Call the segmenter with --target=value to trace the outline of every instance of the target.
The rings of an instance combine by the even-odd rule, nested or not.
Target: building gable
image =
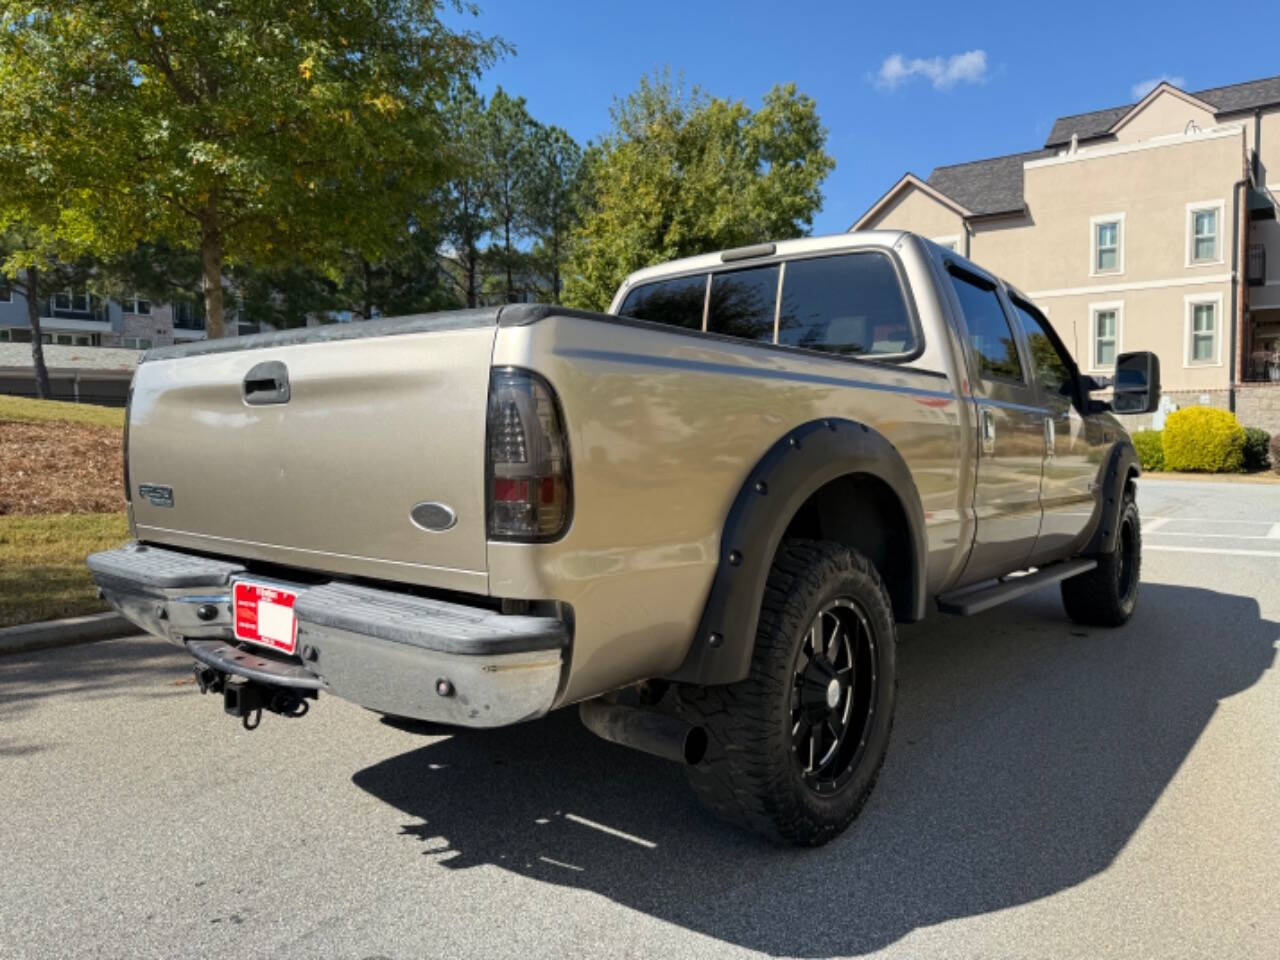
[[[1203,130],[1217,124],[1213,106],[1167,83],[1161,83],[1110,127],[1108,133],[1114,136],[1117,142],[1128,143],[1187,132],[1193,124]]]
[[[850,231],[873,229],[904,229],[925,234],[952,234],[958,232],[970,211],[954,200],[911,173],[907,173],[850,227]],[[934,230],[931,225],[940,225],[940,229]]]

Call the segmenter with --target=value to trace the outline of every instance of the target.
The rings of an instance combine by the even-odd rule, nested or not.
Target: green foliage
[[[1270,459],[1271,467],[1275,473],[1280,474],[1280,433],[1271,437],[1269,444]]]
[[[771,89],[755,113],[744,104],[707,96],[696,89],[687,94],[673,85],[669,76],[642,79],[639,89],[613,104],[611,132],[587,152],[582,223],[574,232],[566,271],[564,303],[594,309],[605,309],[625,275],[644,266],[708,251],[797,236],[807,231],[821,203],[820,185],[835,163],[825,151],[826,132],[818,119],[815,102],[789,85]]]
[[[502,279],[503,302],[510,302],[517,288],[518,276],[526,271],[526,255],[519,247],[519,239],[525,228],[525,201],[532,176],[534,122],[528,113],[524,97],[510,97],[500,86],[490,100],[481,123],[481,183],[486,204],[490,212],[493,241],[485,255],[493,273]]]
[[[1171,413],[1166,420],[1163,436],[1163,446],[1166,468],[1175,471],[1214,472],[1238,472],[1242,467],[1245,438],[1245,431],[1232,413],[1210,407],[1192,406]]]
[[[1246,427],[1243,451],[1243,469],[1250,472],[1263,470],[1270,466],[1269,448],[1271,437],[1269,433],[1259,428],[1253,427]]]
[[[548,281],[548,291],[551,301],[559,302],[562,288],[562,272],[570,233],[577,223],[580,210],[583,169],[583,151],[568,133],[560,127],[538,125],[533,133],[531,148],[532,159],[525,184],[523,207],[525,230],[534,243],[530,258],[533,269]]]
[[[461,78],[469,77],[503,48],[499,42],[445,26],[441,7],[470,11],[470,6],[426,0],[326,0],[300,5],[290,0],[227,0],[213,5],[180,0],[65,0],[37,5],[0,0],[0,223],[36,224],[44,234],[41,249],[73,249],[104,257],[162,237],[182,249],[200,250],[211,336],[220,333],[223,260],[267,267],[307,261],[336,271],[350,254],[379,260],[401,231],[405,215],[451,175],[458,162],[445,137],[441,105]]]
[[[1135,431],[1131,438],[1143,470],[1157,472],[1165,469],[1162,432],[1153,430]]]

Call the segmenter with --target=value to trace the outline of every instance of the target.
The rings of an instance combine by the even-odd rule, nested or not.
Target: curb
[[[1252,473],[1200,473],[1157,471],[1144,471],[1140,477],[1139,482],[1166,480],[1174,482],[1190,482],[1236,484],[1271,485],[1280,484],[1280,475],[1274,474],[1269,470]]]
[[[58,620],[0,628],[0,656],[57,647],[67,646],[116,638],[141,632],[139,628],[118,614],[108,612]]]

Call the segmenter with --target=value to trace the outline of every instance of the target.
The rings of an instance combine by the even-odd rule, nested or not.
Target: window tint
[[[1048,331],[1048,322],[1039,313],[1029,309],[1015,300],[1013,304],[1029,346],[1031,359],[1039,385],[1047,393],[1071,397],[1073,388],[1069,362],[1058,349]]]
[[[769,266],[712,274],[707,331],[772,343],[779,271],[777,264]]]
[[[985,378],[1023,381],[1023,375],[1013,333],[995,290],[952,272],[951,280],[962,309],[969,334],[970,345],[979,362],[980,374]]]
[[[912,352],[917,344],[899,280],[889,258],[876,252],[787,261],[784,277],[778,343],[848,355],[902,354]]]
[[[618,311],[621,315],[684,328],[701,330],[707,276],[703,275],[679,277],[639,286],[629,292]]]

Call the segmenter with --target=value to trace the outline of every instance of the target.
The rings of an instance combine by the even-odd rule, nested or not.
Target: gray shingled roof
[[[46,366],[49,370],[74,370],[86,373],[117,372],[130,375],[137,367],[141,351],[123,348],[73,346],[46,344],[43,349]],[[27,343],[7,343],[0,343],[0,369],[32,369],[31,345]]]
[[[1280,76],[1191,92],[1191,95],[1215,107],[1219,115],[1251,110],[1257,107],[1280,103]],[[1136,105],[1132,103],[1086,113],[1057,118],[1046,142],[1045,147],[1066,144],[1074,133],[1082,141],[1105,135],[1112,126]]]
[[[1023,189],[1023,162],[1051,154],[1051,150],[1041,149],[982,160],[935,168],[926,182],[976,215],[984,215],[1021,210],[1024,206]]]

